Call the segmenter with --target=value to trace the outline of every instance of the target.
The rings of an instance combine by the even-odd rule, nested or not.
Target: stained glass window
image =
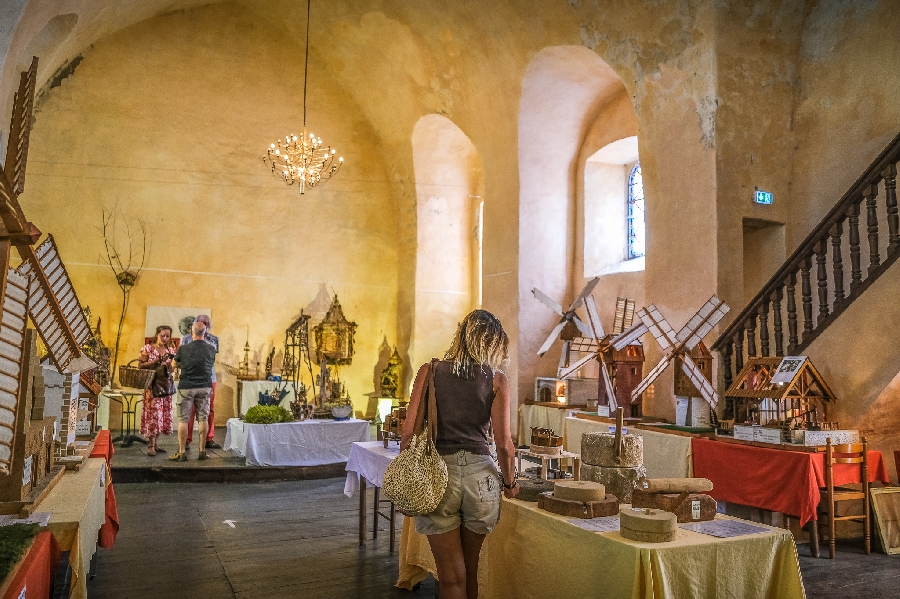
[[[644,191],[640,165],[638,161],[631,170],[628,180],[627,218],[628,234],[628,259],[638,258],[645,255],[646,239]]]

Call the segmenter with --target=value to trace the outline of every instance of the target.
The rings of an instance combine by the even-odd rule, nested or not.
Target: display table
[[[22,597],[33,597],[37,598],[50,597],[52,583],[60,557],[60,547],[50,531],[45,531],[39,533],[33,540],[31,545],[24,556],[7,577],[0,588],[0,599],[18,599]]]
[[[503,499],[499,524],[486,538],[479,566],[480,596],[492,599],[544,599],[548,597],[602,597],[612,599],[703,597],[802,599],[805,595],[795,546],[789,531],[753,523],[768,532],[723,539],[679,528],[675,541],[664,543],[642,543],[625,539],[616,532],[591,532],[575,526],[567,518],[538,509],[536,503]],[[406,518],[401,537],[398,587],[410,589],[435,569],[427,538],[414,532],[414,518]]]
[[[282,401],[280,405],[287,406],[296,399],[292,383],[266,380],[237,380],[237,391],[238,413],[241,416],[245,415],[247,410],[259,403],[259,392],[267,392],[278,389],[284,389],[288,392]]]
[[[105,499],[106,495],[107,466],[104,458],[87,458],[79,471],[68,471],[40,504],[38,512],[51,512],[49,528],[58,543],[61,550],[70,552],[69,560],[72,570],[71,593],[70,597],[74,599],[83,599],[87,597],[86,582],[91,559],[96,549],[98,540],[98,532],[106,521]]]
[[[648,478],[693,477],[691,437],[682,435],[645,430],[634,427],[627,427],[627,433],[643,437],[644,463]],[[588,432],[608,432],[610,424],[598,421],[567,416],[564,423],[564,446],[567,451],[581,454],[581,434]]]
[[[564,436],[564,427],[565,419],[574,411],[579,411],[579,409],[563,405],[559,407],[535,404],[523,404],[519,406],[518,431],[518,446],[530,445],[530,436],[532,427],[548,428],[553,430],[557,436]]]
[[[709,494],[719,501],[730,502],[786,514],[797,517],[801,527],[811,520],[816,520],[816,509],[820,499],[820,488],[824,487],[824,454],[805,451],[789,451],[696,438],[692,440],[693,449],[694,476],[709,478],[715,487]],[[835,464],[833,468],[834,485],[860,483],[859,464]],[[889,482],[882,454],[878,451],[868,450],[868,472],[870,481]],[[811,551],[815,556],[818,552],[818,534],[816,526],[812,526],[810,533]]]
[[[94,441],[94,445],[89,457],[94,458],[103,458],[106,462],[108,476],[106,482],[105,498],[106,504],[106,520],[99,532],[98,545],[106,549],[111,549],[114,545],[119,528],[119,523],[116,500],[111,475],[111,460],[114,453],[114,448],[109,430],[101,430],[97,435]]]
[[[373,526],[373,539],[377,537],[379,516],[389,521],[390,551],[394,551],[395,539],[396,511],[392,503],[388,515],[380,511],[379,491],[382,486],[385,472],[391,461],[399,455],[399,443],[389,441],[389,446],[385,449],[383,441],[353,442],[346,468],[347,474],[344,493],[350,498],[354,492],[359,492],[359,543],[362,547],[366,541],[366,486],[367,482],[374,487]]]
[[[248,424],[237,418],[227,420],[225,448],[245,457],[247,465],[262,466],[312,466],[348,462],[352,443],[370,441],[370,422],[354,419],[339,421],[328,419],[310,419],[296,422],[273,424]]]

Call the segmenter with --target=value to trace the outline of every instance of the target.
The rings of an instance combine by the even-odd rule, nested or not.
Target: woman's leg
[[[461,531],[461,542],[466,572],[466,595],[467,599],[478,599],[478,567],[480,551],[486,535],[476,533],[469,530],[462,525],[459,530]]]
[[[439,587],[439,595],[441,599],[467,599],[467,591],[466,562],[464,556],[461,534],[462,526],[445,533],[427,536],[438,571]]]

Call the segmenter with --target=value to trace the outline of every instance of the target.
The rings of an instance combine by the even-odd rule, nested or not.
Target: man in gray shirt
[[[211,372],[214,366],[216,352],[214,347],[207,343],[192,343],[180,346],[175,356],[175,361],[181,370],[181,374],[178,386],[178,431],[179,451],[168,458],[174,461],[187,461],[186,444],[188,428],[191,421],[191,410],[194,409],[198,421],[200,438],[205,439],[207,434],[209,407],[209,398],[212,388]],[[203,322],[195,321],[192,327],[192,341],[202,341],[207,328]],[[199,459],[204,460],[208,458],[205,448],[199,451]]]
[[[215,368],[213,368],[212,375],[212,388],[209,399],[209,415],[207,419],[208,427],[207,437],[202,440],[206,449],[221,449],[221,445],[217,444],[214,439],[214,413],[217,381],[216,377]],[[212,326],[210,317],[204,313],[196,317],[196,320],[205,324],[206,328],[203,340],[213,346],[218,354],[219,348],[219,339],[211,333]],[[194,413],[192,408],[191,419],[188,425],[187,440],[185,450],[189,449],[193,438],[193,429]],[[183,337],[180,345],[188,345],[192,340],[192,335],[188,334]]]

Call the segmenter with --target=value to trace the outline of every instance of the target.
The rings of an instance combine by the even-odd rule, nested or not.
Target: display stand
[[[557,454],[551,454],[534,452],[529,449],[516,449],[517,469],[519,473],[523,473],[522,464],[522,460],[523,456],[537,458],[541,460],[541,478],[547,481],[548,473],[552,460],[566,461],[566,470],[568,470],[568,461],[572,459],[572,478],[577,481],[580,480],[580,474],[581,460],[578,454],[566,451],[562,451]]]

